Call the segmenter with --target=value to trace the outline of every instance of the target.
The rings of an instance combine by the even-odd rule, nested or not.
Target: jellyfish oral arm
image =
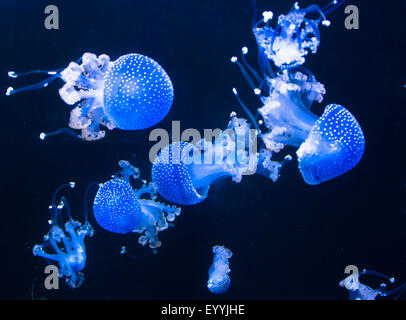
[[[143,199],[139,198],[142,214],[142,218],[138,228],[133,231],[142,234],[139,239],[139,243],[143,245],[149,244],[150,247],[154,249],[160,247],[161,243],[158,239],[158,233],[168,228],[170,223],[174,222],[175,218],[180,215],[181,209],[175,206],[170,206],[151,199]],[[156,191],[146,186],[147,190],[145,191],[139,190],[136,192],[140,195],[147,194],[152,198],[156,198]]]
[[[305,58],[308,53],[316,53],[320,43],[319,24],[326,26],[330,26],[330,21],[325,17],[346,1],[341,1],[333,0],[322,9],[316,5],[312,5],[306,8],[301,9],[296,1],[289,13],[285,15],[280,15],[277,20],[277,24],[273,29],[270,25],[270,22],[273,18],[273,13],[269,11],[263,12],[263,19],[253,24],[253,32],[260,48],[261,55],[263,54],[270,60],[274,62],[275,66],[281,69],[289,69],[297,67],[305,63]],[[313,13],[318,13],[320,17],[312,19],[308,16]]]
[[[105,73],[113,64],[107,55],[103,55],[97,56],[90,53],[85,53],[82,57],[81,64],[71,62],[68,67],[61,72],[61,78],[65,81],[65,85],[59,90],[59,94],[63,101],[69,105],[73,105],[81,101],[71,112],[69,126],[74,129],[80,129],[82,138],[86,140],[97,140],[105,137],[105,132],[98,127],[102,125],[111,130],[114,127],[106,115],[104,109],[104,103],[103,98],[105,82],[104,77]]]
[[[58,205],[56,200],[59,192],[64,188],[68,186],[72,188],[75,186],[74,181],[59,187],[54,193],[50,207],[51,213],[50,229],[44,238],[44,243],[39,245],[35,245],[33,249],[33,255],[59,262],[60,277],[64,276],[67,283],[71,288],[75,288],[81,285],[84,280],[84,275],[80,272],[84,269],[86,261],[86,254],[84,240],[86,235],[93,236],[93,229],[90,225],[87,220],[83,226],[79,222],[72,219],[68,203],[63,196]],[[59,220],[64,208],[68,216],[68,220],[64,226],[65,231],[57,225]],[[54,248],[55,254],[48,253],[44,251],[45,246]]]
[[[58,254],[50,254],[45,252],[43,246],[41,245],[35,245],[33,249],[33,255],[43,257],[43,258],[55,261],[59,261],[60,259],[60,255]]]
[[[268,79],[271,90],[270,95],[262,98],[263,106],[258,111],[262,116],[266,126],[272,130],[269,133],[263,134],[265,144],[269,144],[271,151],[273,143],[280,147],[280,144],[298,147],[307,139],[314,125],[319,117],[310,112],[304,101],[309,105],[314,100],[321,102],[325,91],[324,86],[308,76],[300,72],[291,73],[285,72],[276,77]]]

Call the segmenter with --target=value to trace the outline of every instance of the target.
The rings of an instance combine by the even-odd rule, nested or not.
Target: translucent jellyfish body
[[[395,279],[392,277],[388,277],[378,272],[369,270],[364,270],[360,273],[353,273],[347,277],[339,283],[340,286],[346,288],[349,292],[349,300],[375,300],[379,296],[391,296],[395,295],[394,300],[398,299],[406,290],[406,282],[395,289],[387,290],[387,283],[382,283],[378,289],[374,289],[367,285],[363,284],[358,280],[361,275],[371,275],[379,277],[389,281],[390,283],[394,283]]]
[[[341,5],[344,1],[333,0],[323,8],[320,8],[316,5],[312,5],[307,8],[301,9],[296,1],[290,12],[286,15],[280,15],[277,20],[277,24],[274,28],[270,26],[273,18],[273,14],[270,10],[263,13],[263,18],[254,24],[253,31],[261,53],[268,59],[273,61],[276,67],[284,69],[300,66],[305,63],[305,56],[309,53],[316,53],[320,42],[319,27],[320,23],[326,26],[330,26],[330,22],[326,18],[327,15]],[[312,14],[316,14],[317,18],[309,18]]]
[[[65,82],[64,86],[59,90],[59,94],[63,101],[70,105],[76,105],[72,110],[70,116],[69,127],[81,130],[81,138],[87,140],[97,140],[105,137],[105,132],[100,126],[110,129],[117,128],[125,130],[138,130],[150,127],[161,121],[168,113],[172,105],[174,94],[172,83],[166,72],[159,64],[149,57],[133,53],[122,56],[112,63],[108,55],[97,56],[91,53],[85,53],[78,62],[71,62],[63,71],[45,71],[37,70],[22,74],[18,74],[9,71],[9,76],[15,78],[19,76],[35,73],[45,73],[53,76],[37,84],[14,90],[11,86],[7,91],[7,95],[48,86],[51,81],[60,78]],[[67,133],[78,136],[68,129],[62,129],[49,134],[41,134],[42,140],[48,135],[59,133]]]
[[[213,142],[203,139],[196,144],[178,141],[162,149],[154,161],[152,169],[152,179],[160,195],[166,199],[177,204],[186,205],[196,204],[207,198],[210,185],[222,179],[229,178],[236,182],[240,182],[243,175],[255,174],[259,157],[256,149],[257,131],[250,128],[246,120],[237,118],[233,112],[227,128]],[[263,167],[261,173],[269,176],[277,174],[281,167],[269,166]],[[260,165],[271,163],[262,161]],[[265,160],[265,156],[260,159]]]
[[[228,249],[223,246],[214,246],[213,251],[214,255],[213,262],[209,270],[209,279],[207,283],[207,287],[212,293],[217,294],[222,294],[226,292],[230,286],[231,282],[230,278],[227,274],[231,271],[229,267],[229,260],[232,256],[232,252]]]
[[[157,201],[156,191],[153,184],[147,184],[144,180],[142,187],[134,190],[130,183],[130,178],[139,179],[140,174],[138,169],[134,167],[127,161],[120,161],[119,164],[122,169],[119,173],[119,177],[116,177],[100,185],[99,189],[94,199],[93,208],[95,218],[99,225],[106,230],[111,232],[123,234],[131,232],[135,232],[140,234],[139,243],[143,245],[149,244],[150,248],[156,248],[161,246],[158,236],[159,232],[167,229],[170,225],[180,213],[180,208],[166,205]]]
[[[355,167],[362,157],[365,146],[365,139],[360,126],[354,116],[341,105],[329,104],[320,118],[309,111],[311,103],[315,100],[321,102],[325,91],[324,86],[315,80],[314,75],[307,75],[299,71],[286,71],[276,77],[267,79],[269,83],[269,96],[262,97],[263,107],[258,110],[263,118],[265,126],[271,130],[262,136],[268,150],[279,151],[287,145],[299,147],[297,151],[300,171],[306,183],[316,185],[339,176]]]
[[[365,139],[361,128],[354,116],[341,105],[331,104],[326,107],[321,117],[316,116],[310,110],[313,101],[322,102],[325,89],[323,85],[317,81],[312,73],[304,68],[295,68],[274,73],[266,62],[262,67],[268,71],[262,78],[247,63],[244,57],[249,50],[244,47],[242,51],[242,65],[235,56],[231,61],[237,63],[247,81],[255,93],[260,99],[263,105],[258,111],[263,119],[263,123],[269,131],[261,133],[261,137],[267,149],[274,153],[280,152],[286,145],[298,147],[297,153],[300,171],[306,183],[316,185],[339,176],[355,167],[363,156],[365,145]],[[235,94],[246,112],[250,115],[248,108],[241,102],[235,89]],[[249,75],[250,71],[254,78]]]
[[[57,203],[56,201],[59,191],[66,187],[74,187],[74,183],[69,183],[58,188],[54,194],[52,203],[49,208],[51,212],[50,229],[44,237],[44,243],[39,245],[35,245],[33,249],[34,256],[39,256],[49,260],[56,261],[59,265],[59,277],[64,277],[69,287],[76,288],[80,286],[84,280],[84,276],[81,271],[84,269],[86,261],[86,251],[84,241],[85,236],[93,236],[93,229],[87,220],[87,216],[85,213],[85,222],[83,225],[79,222],[72,219],[70,212],[68,203],[64,197]],[[63,226],[60,226],[61,217],[63,209],[67,212],[68,220]],[[50,253],[45,250],[51,246],[56,253]]]

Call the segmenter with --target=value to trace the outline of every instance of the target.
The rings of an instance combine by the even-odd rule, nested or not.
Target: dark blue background
[[[70,108],[58,96],[59,81],[40,91],[23,93],[12,97],[0,96],[1,114],[1,205],[0,240],[1,264],[0,299],[30,299],[33,279],[37,276],[35,297],[78,299],[215,299],[206,287],[213,245],[223,244],[235,253],[231,261],[231,288],[219,298],[236,299],[347,299],[347,292],[337,284],[344,276],[344,266],[351,264],[396,276],[400,282],[406,281],[406,238],[404,153],[405,77],[405,3],[401,1],[348,1],[360,8],[360,30],[345,30],[343,7],[331,16],[332,27],[321,29],[321,45],[317,54],[308,56],[306,65],[326,87],[327,93],[322,104],[313,106],[313,111],[320,116],[327,103],[338,103],[347,107],[357,118],[364,131],[367,143],[364,157],[356,168],[341,177],[315,187],[304,184],[294,160],[284,169],[278,182],[274,184],[260,176],[245,177],[240,184],[224,181],[213,186],[208,199],[199,205],[184,207],[173,228],[159,234],[163,244],[156,255],[138,245],[136,235],[116,235],[101,229],[92,218],[96,236],[86,239],[88,259],[85,271],[86,281],[80,289],[70,291],[62,281],[59,292],[44,291],[42,284],[45,260],[32,256],[31,249],[48,230],[48,206],[56,186],[71,180],[77,181],[77,188],[67,193],[75,217],[82,220],[83,193],[88,183],[105,181],[117,168],[117,160],[130,158],[134,153],[143,178],[150,179],[149,150],[154,143],[148,141],[150,129],[137,132],[111,131],[104,140],[92,143],[78,141],[66,136],[53,137],[44,143],[37,138],[39,133],[67,126]],[[172,120],[181,120],[182,129],[224,128],[233,109],[243,116],[230,89],[238,86],[242,97],[253,111],[259,106],[230,57],[239,54],[241,46],[247,45],[250,49],[249,61],[256,63],[256,44],[251,32],[252,8],[250,0],[207,0],[33,1],[9,0],[0,2],[0,34],[2,41],[0,76],[0,89],[3,93],[9,85],[16,87],[36,81],[35,77],[16,81],[7,77],[7,70],[21,72],[39,68],[48,69],[63,67],[86,52],[106,53],[114,60],[123,54],[135,52],[152,57],[164,67],[174,83],[175,99],[170,115],[155,127],[170,129]],[[49,31],[44,28],[44,7],[49,4],[57,5],[60,12],[60,30]],[[259,11],[271,10],[277,15],[288,12],[294,1],[258,0]],[[137,259],[118,254],[124,244]],[[302,8],[315,1],[302,1]],[[328,1],[316,1],[322,6]]]

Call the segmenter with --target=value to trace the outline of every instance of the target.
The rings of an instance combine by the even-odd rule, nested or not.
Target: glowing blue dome
[[[297,152],[299,164],[299,168],[305,182],[311,185],[316,185],[339,176],[350,170],[357,165],[363,155],[365,146],[365,139],[361,128],[354,116],[346,109],[340,105],[330,104],[326,108],[323,114],[315,123],[308,137],[298,150]]]
[[[136,195],[131,186],[125,179],[117,178],[108,181],[101,185],[94,200],[93,209],[95,218],[99,225],[106,230],[116,233],[128,233],[133,231],[138,228],[142,217],[141,207]]]

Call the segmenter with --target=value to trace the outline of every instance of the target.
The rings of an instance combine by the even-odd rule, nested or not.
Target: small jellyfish
[[[231,61],[237,63],[245,78],[255,94],[259,97],[263,105],[257,112],[263,117],[263,123],[270,132],[263,132],[260,136],[268,150],[278,153],[286,146],[298,147],[297,153],[300,171],[306,183],[316,185],[339,176],[355,167],[363,156],[365,145],[365,139],[361,127],[353,115],[341,105],[335,104],[329,104],[320,118],[309,110],[314,101],[321,102],[326,91],[323,85],[317,81],[314,75],[308,70],[302,67],[281,71],[275,74],[269,68],[269,73],[265,74],[263,79],[249,66],[244,57],[248,51],[246,47],[242,49],[242,65],[235,56]],[[245,111],[250,114],[249,110],[241,101],[235,88],[234,92]],[[254,78],[249,75],[250,71]]]
[[[257,133],[256,129],[251,129],[246,119],[238,118],[233,112],[228,127],[215,138],[214,143],[203,139],[195,144],[177,141],[162,149],[154,161],[152,169],[152,180],[160,195],[171,202],[182,205],[194,205],[206,199],[211,185],[225,178],[230,178],[237,183],[241,181],[243,175],[250,175],[256,172],[259,157],[256,148]],[[262,175],[273,175],[268,171],[279,171],[280,167],[270,165],[267,167],[263,166],[261,171]]]
[[[309,53],[316,53],[320,43],[319,24],[326,26],[330,26],[330,21],[325,17],[346,1],[344,0],[340,1],[334,0],[322,8],[316,5],[312,5],[302,10],[296,1],[290,12],[286,15],[280,15],[277,20],[277,24],[274,29],[269,25],[273,18],[273,13],[270,11],[264,11],[262,20],[257,21],[254,17],[253,30],[260,52],[260,59],[268,59],[274,62],[275,66],[281,69],[286,69],[296,67],[305,63],[305,56]],[[318,17],[313,19],[309,18],[309,15],[316,13]]]
[[[59,277],[65,277],[67,285],[71,288],[77,288],[84,282],[84,276],[81,271],[84,269],[86,261],[86,251],[84,241],[85,236],[93,236],[93,229],[89,223],[86,209],[85,212],[85,222],[83,225],[79,222],[72,219],[68,203],[63,196],[57,204],[58,193],[64,188],[69,187],[74,188],[75,184],[72,182],[61,186],[56,190],[53,196],[52,202],[49,208],[51,212],[50,229],[44,237],[44,243],[33,246],[33,255],[42,257],[49,260],[55,261],[59,263]],[[67,213],[68,221],[61,227],[62,213],[64,209]],[[56,253],[48,253],[45,249],[51,246]]]
[[[123,160],[118,163],[122,170],[110,180],[100,185],[94,200],[93,207],[94,215],[96,220],[101,227],[110,232],[123,234],[133,232],[141,234],[138,242],[143,245],[149,244],[150,248],[154,249],[160,247],[161,243],[158,238],[158,232],[166,230],[180,213],[181,209],[175,206],[170,206],[156,201],[157,195],[156,189],[153,184],[142,181],[142,186],[138,189],[134,189],[130,183],[130,177],[137,181],[140,176],[139,170],[131,165],[128,161]]]
[[[48,134],[42,133],[39,138],[44,139],[48,136],[60,133],[66,133],[89,141],[101,139],[105,136],[105,131],[99,127],[103,126],[111,130],[115,128],[126,130],[139,130],[151,127],[161,121],[168,113],[172,105],[174,94],[173,86],[169,77],[165,71],[159,64],[149,57],[134,53],[121,56],[114,62],[110,62],[110,57],[104,54],[99,56],[86,52],[78,62],[71,62],[64,70],[47,71],[37,70],[21,74],[10,71],[9,76],[14,78],[35,73],[44,73],[52,76],[39,83],[18,89],[8,88],[6,95],[10,95],[23,91],[47,87],[49,83],[59,78],[65,82],[64,86],[59,90],[59,94],[63,101],[70,105],[78,104],[71,110],[69,128],[81,130],[80,136],[71,130],[64,128]]]
[[[230,278],[227,274],[231,271],[229,267],[229,260],[233,255],[231,251],[223,246],[214,246],[213,251],[214,255],[213,262],[209,270],[209,279],[207,283],[207,287],[212,293],[217,294],[222,294],[226,292],[230,286],[231,282]]]
[[[375,289],[363,284],[359,280],[360,275],[371,275],[386,279],[391,283],[395,283],[395,279],[393,277],[389,277],[378,272],[370,270],[364,270],[360,273],[353,273],[347,277],[339,283],[340,286],[346,288],[349,292],[349,300],[375,300],[379,296],[387,296],[396,295],[393,300],[397,300],[406,290],[406,283],[403,284],[396,288],[391,290],[387,290],[387,285],[384,283],[381,284],[379,288]]]

